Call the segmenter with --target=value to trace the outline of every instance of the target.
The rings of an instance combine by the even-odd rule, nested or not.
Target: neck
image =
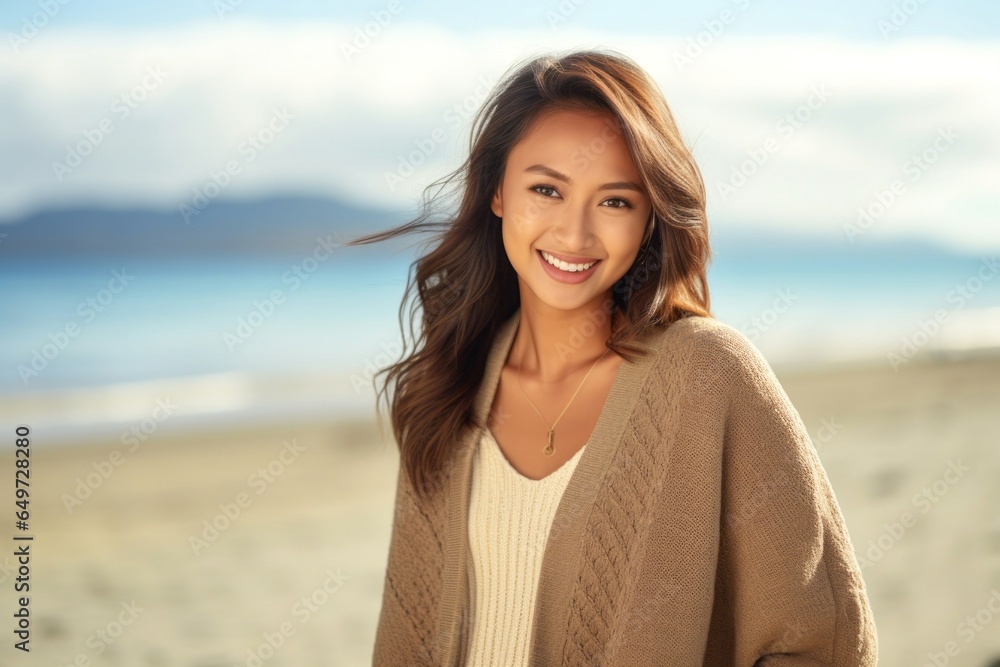
[[[613,320],[617,322],[618,312],[611,316],[610,301],[602,300],[575,310],[558,310],[536,302],[528,304],[522,301],[518,329],[507,361],[513,366],[519,368],[522,375],[540,383],[557,383],[579,372],[587,372],[603,355],[612,356],[604,342],[611,336]]]

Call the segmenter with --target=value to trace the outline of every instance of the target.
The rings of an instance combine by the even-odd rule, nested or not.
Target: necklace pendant
[[[544,454],[551,457],[554,453],[554,432],[551,428],[548,433],[548,441],[546,446],[543,451]]]

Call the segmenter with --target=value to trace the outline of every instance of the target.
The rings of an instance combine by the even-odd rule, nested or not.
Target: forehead
[[[614,116],[609,112],[584,109],[569,109],[556,108],[543,111],[532,123],[519,142],[512,148],[508,161],[508,170],[523,171],[527,166],[540,163],[573,177],[588,178],[599,178],[612,174],[638,179],[638,174],[630,150]]]

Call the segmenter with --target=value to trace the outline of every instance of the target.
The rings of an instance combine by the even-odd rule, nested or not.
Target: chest
[[[558,470],[587,444],[602,413],[622,359],[614,354],[609,354],[606,363],[599,364],[581,385],[584,376],[579,375],[557,385],[541,385],[523,377],[519,383],[516,371],[508,368],[503,369],[490,414],[488,425],[493,437],[510,466],[523,476],[532,480],[543,479]],[[554,448],[552,455],[546,455],[544,451],[549,440],[549,429],[554,426],[552,440]]]

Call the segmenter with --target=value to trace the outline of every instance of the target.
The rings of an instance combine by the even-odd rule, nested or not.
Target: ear
[[[495,192],[490,205],[491,209],[496,216],[502,219],[503,215],[502,198],[501,192],[502,190],[502,182],[498,186]]]

